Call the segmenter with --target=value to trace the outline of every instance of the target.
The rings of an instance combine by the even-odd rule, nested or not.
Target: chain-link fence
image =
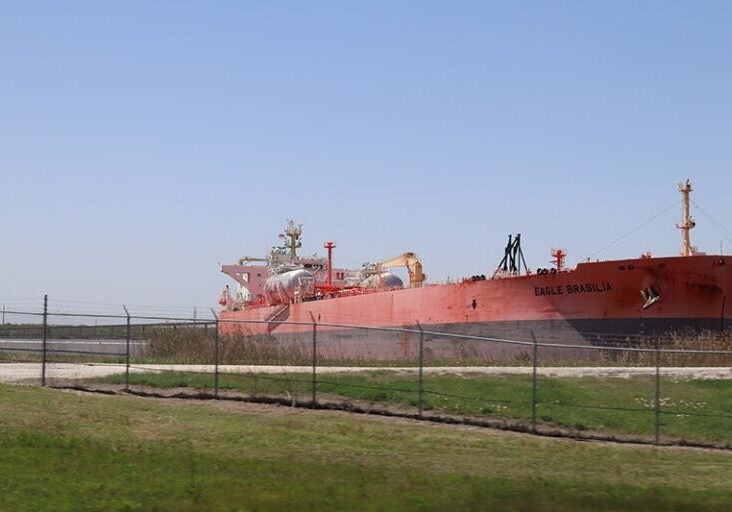
[[[318,322],[266,321],[244,321],[216,318],[188,318],[134,314],[98,314],[53,311],[45,303],[42,311],[5,310],[6,321],[0,330],[0,375],[1,379],[58,387],[159,396],[209,398],[276,403],[302,407],[336,409],[445,422],[488,426],[546,435],[664,444],[732,447],[732,339],[725,331],[620,340],[612,346],[543,341],[539,333],[529,341],[447,332],[416,324],[388,328]]]

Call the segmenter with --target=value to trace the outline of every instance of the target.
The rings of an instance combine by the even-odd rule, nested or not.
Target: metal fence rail
[[[432,420],[492,425],[544,435],[563,435],[666,444],[690,444],[732,448],[732,400],[732,350],[665,347],[657,339],[632,338],[627,346],[598,346],[543,342],[532,335],[531,341],[427,330],[416,321],[414,327],[371,327],[321,322],[253,321],[220,320],[212,310],[212,319],[132,314],[123,306],[124,314],[51,312],[45,298],[42,311],[5,310],[5,314],[28,322],[4,324],[0,330],[0,354],[6,362],[38,365],[40,386],[111,386],[127,392],[165,393],[150,387],[187,388],[186,396],[278,402],[313,408],[344,408]],[[556,360],[543,357],[544,350],[553,354],[563,350],[588,354],[587,360],[596,362],[601,354],[633,358],[638,375],[623,383],[601,372],[585,370],[587,377],[557,377]],[[727,377],[702,386],[669,363],[683,356],[688,362],[689,375],[696,360],[715,358],[718,374],[729,369]],[[521,357],[496,368],[496,361],[480,356],[481,351],[501,353],[509,348]],[[221,336],[222,324],[235,323],[251,330],[251,335]],[[458,347],[469,356],[442,360],[436,347]],[[386,346],[404,356],[385,360],[372,356]],[[694,396],[712,391],[719,402],[711,404]],[[638,426],[638,431],[618,423],[612,412]],[[289,336],[276,330],[287,325]],[[339,346],[349,350],[338,358]],[[613,388],[602,390],[605,382]]]

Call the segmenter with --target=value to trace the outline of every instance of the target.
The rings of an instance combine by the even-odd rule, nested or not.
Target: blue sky
[[[207,308],[213,304],[226,281],[216,264],[265,253],[289,217],[305,224],[305,250],[319,253],[325,239],[337,241],[336,262],[351,267],[411,250],[421,255],[429,277],[438,280],[492,271],[500,258],[507,233],[521,232],[529,265],[546,266],[551,245],[566,247],[572,264],[584,258],[630,258],[650,249],[658,255],[678,253],[677,207],[601,253],[596,251],[678,201],[677,182],[689,176],[695,185],[694,200],[721,225],[732,229],[732,100],[732,2],[287,2],[265,1],[157,2],[15,2],[0,3],[0,154],[2,241],[0,256],[0,300],[50,295],[59,300]],[[694,242],[706,251],[732,251],[732,242],[695,208]]]

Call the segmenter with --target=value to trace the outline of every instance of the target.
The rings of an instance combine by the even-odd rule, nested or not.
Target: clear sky
[[[0,300],[35,298],[47,293],[57,300],[205,308],[213,305],[228,278],[218,273],[218,263],[231,263],[243,255],[264,255],[289,217],[304,224],[304,250],[321,253],[324,240],[336,240],[336,263],[351,267],[411,250],[421,255],[430,280],[491,272],[501,257],[507,233],[521,232],[529,266],[547,266],[550,246],[566,247],[571,265],[582,259],[634,257],[647,250],[670,256],[679,250],[678,204],[609,249],[597,251],[678,201],[677,182],[690,177],[696,189],[692,198],[722,226],[732,229],[732,2],[624,1],[468,2],[172,1],[5,1],[0,4],[0,153],[1,201]],[[732,241],[695,208],[694,242],[708,252],[732,251]]]

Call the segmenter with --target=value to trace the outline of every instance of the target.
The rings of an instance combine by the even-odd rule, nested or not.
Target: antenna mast
[[[564,271],[564,265],[565,259],[567,254],[565,249],[560,248],[552,248],[550,252],[553,258],[553,262],[555,265],[557,271]]]
[[[682,195],[682,216],[681,223],[675,226],[682,231],[682,239],[681,256],[690,256],[694,254],[694,249],[691,244],[690,237],[690,230],[695,227],[695,223],[690,215],[690,201],[689,197],[692,187],[689,179],[687,179],[685,183],[679,183],[678,188],[679,191]]]
[[[293,220],[289,220],[284,234],[287,240],[286,247],[289,251],[289,257],[294,260],[297,256],[296,250],[302,246],[301,238],[302,230],[302,224],[296,224]]]

